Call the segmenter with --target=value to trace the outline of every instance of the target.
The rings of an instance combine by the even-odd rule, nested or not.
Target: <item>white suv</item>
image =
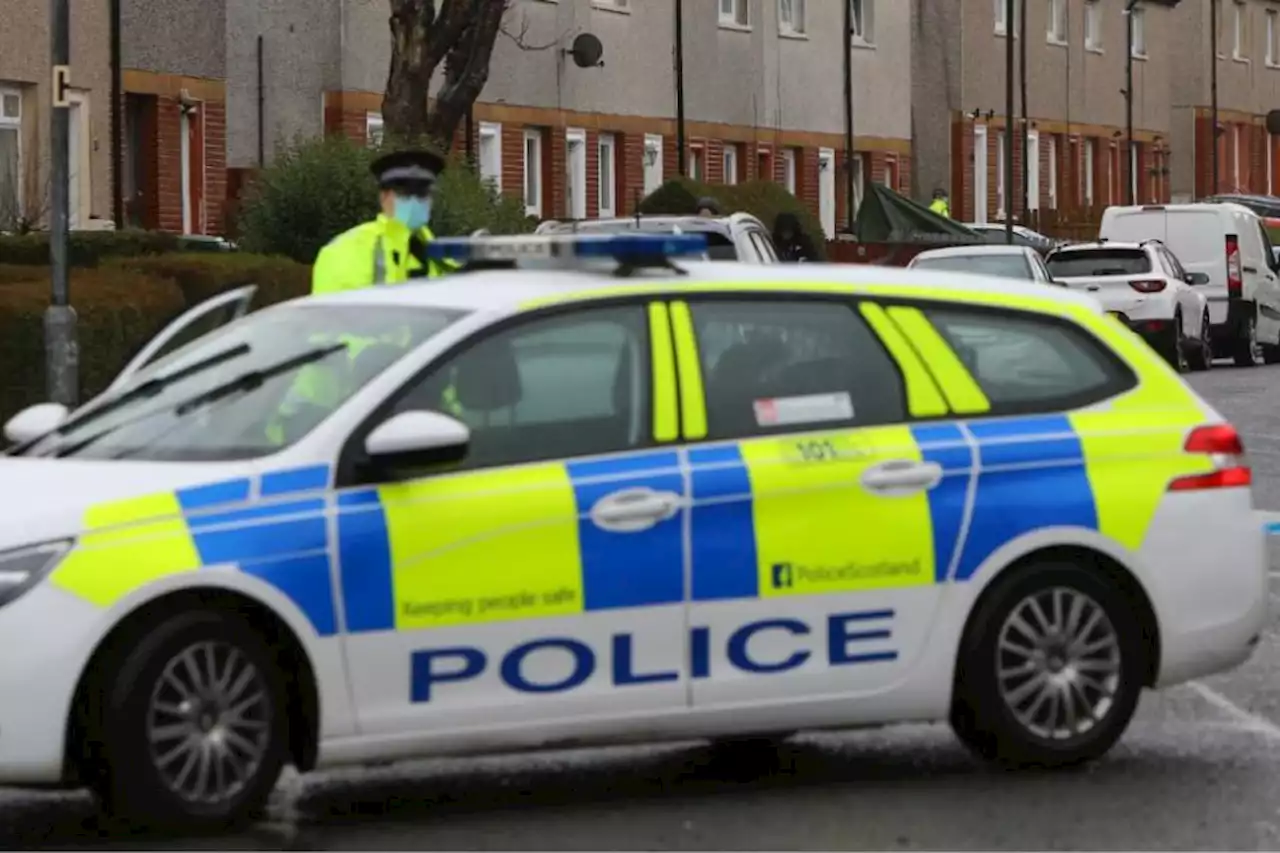
[[[1071,245],[1048,253],[1046,264],[1055,281],[1069,288],[1087,293],[1098,299],[1106,310],[1122,319],[1178,369],[1208,370],[1212,360],[1210,309],[1202,287],[1210,282],[1206,273],[1185,271],[1176,257],[1157,239],[1139,243],[1104,242]]]
[[[779,258],[769,231],[759,219],[749,214],[739,212],[727,216],[715,217],[688,215],[647,215],[583,221],[559,221],[551,220],[541,223],[536,230],[536,234],[545,235],[620,233],[681,233],[704,234],[708,241],[707,259],[759,264],[779,263]]]

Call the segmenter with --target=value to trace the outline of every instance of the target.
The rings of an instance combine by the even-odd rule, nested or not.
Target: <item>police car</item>
[[[761,267],[680,259],[706,251],[697,234],[441,239],[431,250],[467,264],[451,278],[298,300],[256,311],[133,368],[104,396],[71,415],[46,405],[15,417],[7,434],[25,439],[0,460],[5,499],[0,546],[0,784],[89,786],[109,812],[147,823],[216,828],[256,813],[286,763],[306,769],[434,755],[685,738],[766,741],[804,730],[944,719],[978,755],[1016,765],[1066,765],[1102,756],[1126,728],[1141,692],[1232,668],[1250,656],[1266,618],[1265,541],[1251,509],[1250,474],[1238,434],[1153,351],[1086,296],[1009,281],[858,266]],[[279,435],[270,426],[307,370],[329,376],[331,394],[296,408]]]

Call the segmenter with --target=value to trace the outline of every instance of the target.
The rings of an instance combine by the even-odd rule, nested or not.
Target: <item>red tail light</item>
[[[1225,239],[1226,247],[1227,277],[1227,287],[1229,297],[1239,297],[1242,293],[1242,280],[1241,259],[1238,238],[1234,235],[1227,235]]]
[[[1167,283],[1163,280],[1140,280],[1128,282],[1131,287],[1141,293],[1154,293],[1164,290]]]
[[[1210,455],[1216,470],[1209,473],[1178,477],[1169,484],[1169,491],[1183,491],[1226,488],[1247,487],[1251,485],[1251,470],[1244,460],[1244,447],[1237,431],[1229,425],[1222,424],[1195,428],[1189,435],[1184,445],[1185,452]]]

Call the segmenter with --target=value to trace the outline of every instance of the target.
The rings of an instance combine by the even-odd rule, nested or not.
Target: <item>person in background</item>
[[[817,260],[817,254],[811,241],[804,231],[796,214],[784,211],[778,214],[775,219],[772,237],[781,262],[811,262]]]
[[[696,215],[707,217],[717,217],[722,215],[721,209],[718,202],[713,198],[708,196],[700,198],[697,202],[698,211]]]
[[[948,195],[946,191],[939,187],[934,190],[933,195],[933,199],[929,207],[931,211],[943,217],[950,218],[950,213]]]

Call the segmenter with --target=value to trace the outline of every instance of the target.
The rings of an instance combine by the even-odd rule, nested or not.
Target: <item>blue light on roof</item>
[[[564,259],[611,259],[624,262],[640,259],[684,257],[702,255],[708,250],[706,234],[591,234],[495,236],[463,238],[442,238],[427,242],[426,255],[437,260],[470,261],[506,261]]]

